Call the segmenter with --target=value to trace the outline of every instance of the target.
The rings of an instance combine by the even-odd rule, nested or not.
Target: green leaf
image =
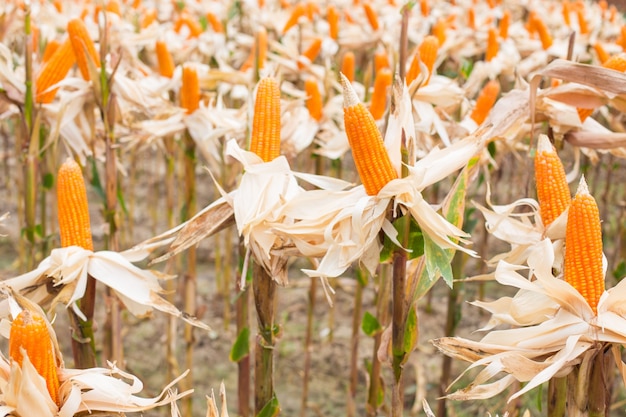
[[[424,237],[425,249],[426,269],[428,273],[428,277],[432,280],[437,280],[440,276],[444,278],[448,286],[452,287],[453,279],[451,264],[450,262],[454,251],[448,250],[442,248],[426,235]]]
[[[229,356],[230,361],[234,362],[238,362],[245,357],[249,355],[250,349],[249,336],[250,338],[250,331],[248,327],[246,327],[241,330],[231,349]]]
[[[626,263],[625,261],[621,261],[614,270],[613,273],[614,278],[618,281],[618,282],[622,280],[626,274]]]
[[[257,417],[273,417],[277,416],[280,412],[281,411],[279,403],[275,395],[274,395],[271,400],[267,403],[265,405],[257,415]]]
[[[54,184],[54,176],[52,173],[48,173],[43,176],[43,185],[44,189],[48,190],[52,189],[52,188]]]
[[[208,27],[208,20],[206,16],[205,15],[201,15],[199,19],[199,22],[201,26],[203,31],[206,31]]]
[[[99,174],[97,168],[95,159],[91,158],[91,168],[92,176],[91,185],[104,202],[105,199],[105,194],[104,189],[100,180]]]
[[[405,215],[393,221],[393,227],[397,230],[398,234],[397,238],[399,242],[407,242],[407,248],[412,251],[407,253],[407,259],[409,260],[417,258],[424,254],[424,241],[422,232],[416,220],[411,216]],[[380,262],[382,263],[391,260],[394,250],[398,247],[385,234],[383,245],[380,256]],[[407,222],[410,222],[408,226],[408,237],[405,238],[407,227]]]
[[[365,312],[362,322],[361,326],[364,333],[369,336],[374,337],[378,332],[382,331],[382,327],[376,317],[369,312]]]
[[[117,187],[117,199],[124,214],[127,215],[128,215],[128,211],[125,202],[124,197],[122,192],[121,187]]]
[[[472,60],[463,60],[460,71],[463,77],[466,79],[468,78],[473,70],[474,64]]]
[[[418,317],[416,309],[416,303],[412,303],[409,309],[406,320],[405,327],[403,349],[405,353],[405,361],[409,358],[410,353],[414,350],[417,344],[419,332],[418,325]]]

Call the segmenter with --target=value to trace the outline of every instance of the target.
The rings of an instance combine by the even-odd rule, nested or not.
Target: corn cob
[[[116,0],[110,0],[107,4],[105,10],[108,12],[116,14],[116,15],[121,16],[121,12],[120,3]]]
[[[379,24],[378,17],[375,10],[373,8],[370,3],[366,2],[367,3],[363,3],[363,8],[366,15],[368,21],[371,27],[376,32],[379,28]]]
[[[497,97],[500,92],[500,83],[496,80],[491,80],[482,89],[476,101],[476,103],[470,117],[478,124],[481,125],[488,115],[496,101]]]
[[[80,166],[73,159],[69,158],[61,165],[58,171],[57,178],[57,209],[58,213],[59,229],[62,247],[77,246],[87,250],[93,250],[93,246],[86,190],[83,175]]]
[[[487,45],[485,59],[485,61],[489,62],[497,55],[499,47],[498,43],[497,34],[495,28],[491,27],[488,32]]]
[[[626,57],[623,53],[609,57],[602,66],[605,68],[610,69],[621,72],[626,72]],[[583,122],[593,113],[594,109],[592,108],[577,108],[578,115],[581,122]]]
[[[381,69],[386,68],[390,68],[390,65],[388,56],[386,51],[384,50],[380,50],[375,53],[374,58],[375,73],[378,73]]]
[[[88,81],[91,80],[88,59],[92,62],[96,68],[100,68],[100,62],[99,55],[83,21],[79,19],[71,19],[68,23],[67,30],[80,72],[84,79]]]
[[[186,14],[182,16],[183,22],[188,28],[190,33],[189,32],[189,37],[191,38],[195,38],[201,35],[203,31],[202,27],[198,21],[187,14]]]
[[[302,69],[306,67],[306,64],[310,64],[315,60],[319,53],[321,49],[322,43],[322,38],[317,37],[313,40],[309,46],[302,54],[300,59],[297,63],[299,69]]]
[[[571,197],[569,187],[567,183],[565,171],[561,161],[555,149],[550,142],[546,135],[540,135],[534,160],[535,173],[537,194],[542,222],[546,228],[559,216],[566,210],[571,201]]]
[[[533,19],[533,23],[536,30],[539,35],[542,45],[542,49],[546,50],[552,45],[553,41],[552,37],[543,19],[536,14]]]
[[[9,355],[12,360],[17,362],[21,368],[23,361],[23,351],[27,354],[30,361],[39,375],[44,378],[49,393],[52,400],[59,406],[59,381],[57,371],[57,364],[48,325],[45,318],[38,313],[27,310],[22,310],[15,318],[11,324],[9,340]]]
[[[170,52],[167,47],[166,43],[162,41],[157,41],[155,47],[157,58],[159,71],[160,75],[165,77],[172,78],[174,72],[175,66],[173,58]]]
[[[469,29],[476,30],[476,22],[475,9],[474,7],[470,7],[468,10],[468,22],[467,24]]]
[[[304,3],[299,3],[295,5],[289,18],[285,24],[281,33],[284,34],[290,29],[297,24],[300,18],[305,15],[306,11]]]
[[[425,37],[415,53],[409,69],[406,75],[406,82],[408,86],[418,77],[421,71],[419,64],[421,62],[428,68],[428,78],[424,80],[423,85],[427,85],[430,79],[436,59],[439,46],[439,42],[436,36],[430,35]]]
[[[376,125],[374,118],[359,100],[349,80],[342,74],[341,79],[344,97],[344,119],[345,129],[351,148],[356,167],[367,194],[371,196],[377,195],[384,186],[392,180],[397,178],[397,174],[392,165],[384,145],[382,136]]]
[[[306,5],[306,15],[309,20],[309,21],[313,22],[315,16],[319,14],[320,10],[315,1],[308,1]]]
[[[257,88],[255,102],[252,131],[251,130],[250,151],[256,154],[265,162],[269,162],[280,155],[280,91],[277,81],[271,77],[265,77],[259,81]]]
[[[224,33],[224,30],[222,22],[219,19],[215,14],[211,12],[207,12],[206,17],[208,22],[211,26],[212,30],[217,33]]]
[[[345,21],[350,24],[354,24],[355,23],[355,19],[352,16],[348,9],[344,9],[343,12]]]
[[[568,0],[563,0],[562,5],[562,11],[564,22],[569,28],[571,25],[571,20],[570,16],[571,10],[571,6]]]
[[[195,68],[191,66],[184,66],[182,74],[182,84],[180,92],[180,104],[182,108],[186,109],[187,114],[191,114],[199,107],[200,95],[199,81],[197,72]]]
[[[305,80],[305,92],[307,96],[306,103],[307,108],[312,118],[318,121],[320,121],[323,115],[322,110],[323,106],[322,99],[318,84],[315,78],[310,77]]]
[[[337,40],[339,31],[339,14],[335,5],[330,4],[327,8],[327,19],[329,27],[329,36],[333,39]]]
[[[446,36],[446,31],[448,27],[448,25],[445,19],[441,18],[439,18],[433,26],[432,29],[432,35],[434,35],[438,40],[440,45],[443,45],[445,43],[447,35]]]
[[[501,38],[506,39],[508,38],[508,31],[510,24],[511,14],[509,10],[505,10],[499,23],[499,34]]]
[[[601,43],[597,42],[593,46],[597,56],[600,63],[603,64],[608,60],[610,56],[606,50],[604,48]]]
[[[61,1],[59,0],[54,0],[53,3],[53,4],[55,8],[59,13],[63,13],[63,5]]]
[[[354,82],[355,68],[355,54],[351,51],[349,51],[344,54],[341,68],[341,72],[350,82]]]
[[[613,4],[611,4],[609,8],[609,20],[611,23],[615,23],[618,15],[617,7]]]
[[[141,28],[144,29],[148,27],[154,22],[156,21],[157,17],[157,11],[154,7],[146,12],[142,18],[141,23]]]
[[[142,4],[142,0],[133,0],[131,7],[134,9],[138,9],[141,5]]]
[[[370,112],[375,120],[379,120],[384,114],[386,108],[387,96],[387,90],[392,82],[392,72],[388,68],[384,68],[377,72],[374,84],[374,88],[371,99],[370,108]]]
[[[67,74],[76,61],[75,57],[69,37],[52,55],[49,61],[44,65],[39,74],[36,81],[36,87],[37,91],[36,100],[37,103],[50,103],[54,98],[58,89],[56,88],[49,90],[49,88],[64,79]]]
[[[255,44],[253,45],[249,55],[245,62],[241,65],[240,71],[246,71],[251,68],[255,65],[255,58],[258,62],[258,68],[260,69],[264,68],[267,52],[267,30],[262,25],[258,30],[256,36]]]
[[[576,11],[579,25],[579,28],[580,34],[585,34],[589,33],[589,27],[587,22],[585,18],[585,13],[584,8],[580,7],[578,7]]]
[[[430,5],[428,1],[429,0],[420,0],[420,10],[423,17],[428,17],[430,14]]]
[[[44,52],[42,58],[42,63],[46,63],[51,57],[54,53],[61,45],[59,41],[55,39],[50,39],[52,40],[49,40],[44,50]]]
[[[564,279],[578,291],[586,300],[596,314],[598,301],[604,290],[604,278],[602,262],[602,245],[601,226],[598,207],[594,198],[590,195],[586,182],[582,177],[576,195],[570,204],[566,229],[564,264]]]

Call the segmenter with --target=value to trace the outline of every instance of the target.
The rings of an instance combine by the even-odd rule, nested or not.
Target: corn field
[[[504,416],[593,417],[626,415],[626,283],[626,122],[626,22],[620,2],[573,0],[319,0],[6,0],[0,8],[0,340],[0,417],[115,415],[178,416]]]

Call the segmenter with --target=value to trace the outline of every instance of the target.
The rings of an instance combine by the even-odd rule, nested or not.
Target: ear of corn
[[[571,20],[570,16],[571,10],[571,6],[568,0],[563,0],[562,5],[562,13],[564,21],[564,22],[568,27],[571,26]]]
[[[154,22],[156,21],[157,17],[157,11],[155,8],[151,8],[153,9],[148,10],[143,16],[141,20],[141,28],[144,29],[148,27]]]
[[[621,72],[626,72],[626,56],[623,54],[618,54],[608,58],[602,66],[605,68],[610,69]],[[581,122],[583,122],[593,113],[594,109],[592,108],[576,108]]]
[[[10,358],[22,366],[23,362],[23,351],[27,354],[30,361],[39,375],[43,377],[46,383],[51,399],[59,406],[59,381],[57,371],[57,364],[49,330],[45,318],[38,313],[27,310],[23,310],[17,315],[13,321],[10,329],[9,344],[9,354]]]
[[[445,19],[441,18],[439,18],[432,28],[432,35],[436,36],[439,41],[439,44],[442,45],[445,43],[446,37],[446,31],[448,27],[448,25]]]
[[[546,135],[540,135],[534,160],[536,186],[541,218],[544,226],[547,228],[553,221],[565,211],[571,202],[571,194],[567,183],[565,171],[559,156]]]
[[[549,48],[553,43],[553,39],[543,19],[537,15],[533,19],[535,28],[540,38],[542,44],[542,48],[545,50]]]
[[[600,63],[603,64],[608,60],[610,56],[601,43],[597,42],[593,46],[597,56]]]
[[[72,46],[78,67],[84,79],[88,81],[91,80],[88,60],[92,61],[96,68],[100,68],[100,62],[99,55],[83,21],[79,19],[71,19],[68,23],[67,30]]]
[[[318,121],[321,120],[323,114],[322,110],[323,108],[322,97],[319,88],[318,83],[314,77],[310,77],[305,80],[305,92],[307,96],[306,103],[307,108],[312,118]]]
[[[423,17],[428,17],[430,14],[430,5],[428,0],[420,0],[420,10]]]
[[[500,83],[496,80],[490,80],[483,88],[477,98],[475,106],[470,116],[477,124],[481,125],[488,115],[496,101],[500,91]]]
[[[390,65],[388,56],[386,51],[384,50],[380,50],[375,53],[374,57],[375,73],[378,73],[381,69],[386,68],[390,68]]]
[[[59,41],[55,39],[52,39],[47,42],[42,58],[42,62],[45,63],[47,62],[61,45]]]
[[[170,52],[167,47],[166,43],[162,41],[157,41],[155,47],[157,58],[159,71],[160,75],[165,77],[172,78],[174,72],[175,66],[173,58]]]
[[[329,27],[329,36],[333,39],[337,40],[339,31],[339,13],[334,5],[330,4],[327,8],[327,20]]]
[[[189,37],[191,38],[195,38],[201,35],[203,31],[202,27],[198,21],[194,18],[191,16],[187,14],[186,14],[182,16],[183,22],[186,25],[189,30]]]
[[[508,39],[508,31],[510,24],[511,14],[509,10],[505,10],[499,23],[499,36],[504,39]]]
[[[318,37],[313,40],[309,46],[302,54],[301,59],[304,58],[304,61],[298,60],[298,68],[302,69],[306,67],[305,63],[308,64],[312,63],[316,59],[321,49],[322,39]]]
[[[197,72],[195,68],[191,66],[184,66],[182,73],[182,84],[180,92],[180,104],[182,108],[186,109],[187,114],[191,114],[199,107],[200,95],[199,81]]]
[[[579,28],[580,34],[585,34],[589,33],[589,27],[587,22],[585,19],[585,12],[584,8],[578,7],[576,11],[579,25]]]
[[[468,10],[468,23],[467,23],[469,28],[475,30],[476,28],[476,22],[475,9],[474,7],[470,7]]]
[[[355,54],[351,51],[349,51],[344,54],[342,61],[341,72],[350,82],[354,82],[355,68]]]
[[[250,144],[250,151],[256,154],[265,162],[271,161],[280,155],[280,91],[277,81],[271,77],[265,77],[259,81],[257,88],[255,101],[253,121]]]
[[[596,202],[589,192],[583,176],[579,185],[576,195],[570,204],[566,229],[564,264],[564,279],[581,293],[595,313],[597,312],[597,305],[600,297],[604,291],[604,279],[602,263],[602,245],[601,226],[598,207]]]
[[[382,137],[371,114],[359,100],[349,80],[342,74],[341,79],[344,97],[344,119],[345,129],[351,148],[356,167],[360,178],[368,195],[377,195],[384,186],[398,176],[392,165],[384,145]]]
[[[213,13],[211,12],[207,12],[206,16],[207,20],[211,27],[214,32],[219,33],[224,33],[224,30],[223,25],[219,18]]]
[[[370,108],[370,112],[375,120],[379,120],[384,114],[386,108],[387,98],[387,91],[392,82],[392,73],[388,68],[384,68],[377,72],[374,84],[374,88],[371,99]]]
[[[259,69],[263,68],[265,64],[267,53],[267,30],[262,25],[258,30],[256,34],[255,42],[246,61],[244,62],[240,68],[240,71],[246,71],[251,68],[255,65],[255,60],[257,60]]]
[[[491,61],[497,55],[499,47],[498,43],[497,34],[495,28],[490,28],[488,32],[487,45],[485,59],[487,62]]]
[[[370,3],[367,2],[363,4],[363,8],[366,15],[368,21],[371,27],[376,32],[379,28],[379,23],[377,14],[373,7],[372,7]]]
[[[69,37],[52,55],[47,63],[42,68],[36,80],[36,87],[37,91],[36,100],[37,103],[50,103],[54,98],[58,89],[49,90],[50,87],[64,79],[67,74],[76,61],[71,42]]]
[[[120,3],[116,0],[110,0],[107,4],[105,10],[108,12],[121,16],[121,10]]]
[[[304,3],[300,2],[295,5],[290,16],[289,17],[282,30],[282,34],[284,34],[290,29],[297,24],[300,18],[306,14],[306,7]]]
[[[414,56],[409,69],[406,75],[406,82],[408,86],[418,77],[421,71],[419,63],[422,62],[427,68],[429,73],[427,79],[424,80],[423,84],[426,85],[429,81],[432,74],[438,51],[439,45],[439,41],[436,36],[430,35],[425,37],[421,44],[419,46]]]
[[[61,165],[58,171],[57,178],[57,209],[58,213],[59,229],[62,247],[74,246],[78,246],[84,249],[93,250],[92,238],[86,191],[83,175],[80,166],[73,159],[69,158]]]

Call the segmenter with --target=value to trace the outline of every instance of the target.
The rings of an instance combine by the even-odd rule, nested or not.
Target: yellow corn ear
[[[375,53],[374,58],[375,73],[378,73],[381,69],[386,68],[390,68],[390,65],[389,58],[386,51],[381,49]]]
[[[387,68],[384,68],[377,72],[374,84],[374,88],[371,99],[370,108],[370,112],[375,120],[380,120],[383,116],[386,108],[387,98],[387,91],[392,82],[392,74],[391,70]]]
[[[476,22],[475,9],[474,7],[470,7],[468,10],[468,20],[467,24],[470,29],[476,30]]]
[[[508,32],[510,24],[511,17],[511,13],[508,9],[504,11],[499,23],[499,36],[504,39],[508,39]]]
[[[256,154],[265,162],[269,162],[280,155],[280,91],[278,83],[273,77],[265,77],[259,81],[257,88],[255,102],[250,144],[250,151]]]
[[[583,7],[578,7],[576,11],[577,16],[579,25],[579,28],[580,34],[586,34],[590,32],[589,26],[585,18],[585,11]]]
[[[58,88],[49,90],[49,88],[64,79],[74,64],[76,60],[69,37],[52,55],[41,70],[36,80],[36,91],[37,89],[36,100],[37,103],[51,103],[55,96]]]
[[[409,85],[418,77],[421,72],[419,62],[423,63],[428,70],[428,77],[424,80],[423,85],[427,85],[432,74],[439,47],[439,42],[438,37],[431,35],[425,37],[421,44],[418,47],[406,75],[406,84]]]
[[[475,106],[470,116],[479,126],[485,120],[495,103],[500,92],[500,83],[496,80],[491,80],[484,86],[476,100]]]
[[[180,104],[182,108],[186,109],[187,114],[191,114],[199,107],[200,95],[200,91],[198,75],[195,67],[189,66],[184,66],[182,73],[182,84],[180,92]]]
[[[159,71],[160,75],[165,77],[172,78],[175,68],[174,60],[168,48],[166,43],[162,41],[156,41],[156,45],[155,48],[156,52]]]
[[[315,60],[319,53],[321,49],[322,43],[322,38],[317,37],[313,39],[313,40],[309,46],[302,54],[301,59],[297,61],[298,68],[302,69],[306,67],[306,65],[311,63]]]
[[[47,42],[42,58],[42,62],[45,63],[47,62],[61,45],[59,41],[55,39],[52,39]]]
[[[157,20],[158,14],[157,9],[153,8],[147,11],[146,11],[141,20],[141,21],[140,25],[142,29],[144,29],[148,27],[154,22]]]
[[[344,54],[341,68],[341,72],[350,82],[354,82],[355,68],[355,54],[351,51],[349,51]]]
[[[398,177],[396,172],[392,165],[380,132],[372,115],[359,100],[350,82],[345,76],[341,75],[344,98],[344,119],[345,129],[352,151],[353,158],[360,178],[368,195],[377,195],[386,184]]]
[[[499,48],[498,42],[497,35],[495,28],[489,28],[488,33],[486,52],[485,57],[485,61],[489,62],[497,55]]]
[[[323,113],[322,109],[323,109],[322,97],[319,88],[318,83],[316,79],[312,77],[308,77],[305,81],[305,92],[307,96],[306,103],[307,108],[312,118],[318,121],[321,120]]]
[[[206,17],[206,18],[208,22],[211,26],[212,30],[217,33],[224,33],[224,28],[222,23],[218,17],[213,13],[211,12],[207,12]]]
[[[329,27],[329,34],[331,38],[337,40],[339,31],[339,13],[335,5],[329,4],[327,8],[327,19]]]
[[[596,42],[593,46],[599,61],[603,65],[610,57],[609,53],[607,52],[600,42]]]
[[[27,310],[22,310],[15,318],[11,324],[9,340],[9,355],[12,360],[18,363],[21,367],[23,363],[23,351],[27,354],[30,361],[39,375],[43,377],[46,382],[46,385],[51,398],[59,406],[59,382],[57,370],[57,363],[51,337],[46,320],[43,316],[38,313]]]
[[[602,67],[613,70],[621,72],[626,72],[626,55],[622,53],[610,57],[603,63]],[[592,114],[595,109],[593,108],[577,108],[578,115],[581,122],[583,122]]]
[[[304,3],[299,3],[295,5],[293,10],[287,21],[284,26],[281,33],[284,34],[291,28],[297,24],[300,18],[306,14],[306,7]]]
[[[570,16],[571,10],[571,5],[568,0],[563,0],[562,5],[562,13],[564,22],[566,26],[570,27],[571,25],[571,20]]]
[[[541,134],[539,138],[534,162],[537,196],[539,204],[539,210],[543,225],[547,228],[552,222],[566,210],[572,200],[563,165],[555,149],[546,135]]]
[[[376,32],[379,28],[379,23],[377,14],[373,7],[372,7],[370,3],[366,2],[367,3],[363,3],[363,8],[366,15],[368,21],[371,27]]]
[[[420,0],[420,10],[423,17],[428,17],[430,14],[430,5],[428,0]]]
[[[577,192],[569,207],[565,241],[564,270],[564,279],[578,291],[587,301],[592,309],[596,314],[598,301],[605,288],[602,262],[602,242],[600,218],[597,203],[590,193],[583,176],[580,182]]]
[[[78,67],[83,78],[88,81],[91,80],[88,59],[92,62],[96,68],[100,68],[100,62],[99,55],[83,21],[77,18],[74,18],[69,21],[67,25],[67,30],[72,46]]]
[[[62,247],[74,246],[78,246],[84,249],[93,250],[93,246],[86,189],[82,172],[80,167],[77,162],[69,157],[61,166],[58,171],[57,178],[57,209],[58,213],[59,229]]]
[[[553,43],[553,39],[549,31],[547,26],[542,18],[536,13],[533,18],[533,22],[534,27],[539,35],[543,50],[547,50]]]

